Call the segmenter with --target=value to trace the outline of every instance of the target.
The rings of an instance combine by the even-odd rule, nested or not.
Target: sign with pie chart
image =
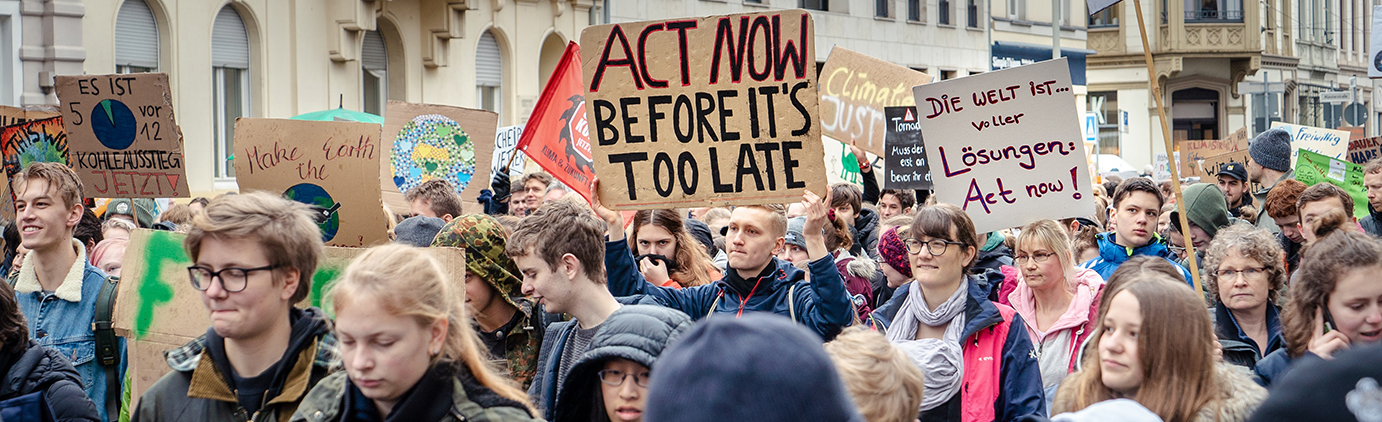
[[[99,142],[108,148],[116,150],[125,150],[133,144],[137,130],[135,116],[127,106],[119,100],[109,99],[98,102],[91,112],[92,118],[90,122],[91,128]]]
[[[190,197],[187,184],[181,133],[176,124],[167,74],[157,73],[88,75],[59,76],[55,78],[63,125],[68,137],[68,161],[83,183],[88,195],[94,197],[155,198]]]

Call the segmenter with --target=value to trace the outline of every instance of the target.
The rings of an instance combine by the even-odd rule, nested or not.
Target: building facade
[[[1372,83],[1366,76],[1370,5],[1358,0],[1153,0],[1140,3],[1147,27],[1146,43],[1150,46],[1173,140],[1221,139],[1243,127],[1252,136],[1265,130],[1275,121],[1336,129],[1356,127],[1355,132],[1377,134],[1375,123],[1366,116],[1375,116]],[[1099,128],[1101,151],[1120,155],[1136,166],[1150,164],[1156,154],[1165,153],[1160,121],[1152,98],[1133,1],[1124,1],[1088,19],[1088,46],[1098,53],[1089,57],[1089,109],[1107,115],[1110,123]],[[1355,93],[1344,103],[1330,103],[1320,100],[1320,92],[1343,91]]]
[[[524,123],[568,41],[577,40],[582,29],[601,20],[600,0],[108,0],[0,0],[0,39],[0,59],[21,66],[0,66],[0,90],[0,103],[16,106],[58,104],[52,85],[53,75],[131,72],[168,72],[176,116],[184,137],[189,187],[195,196],[235,188],[233,166],[229,164],[236,117],[283,117],[340,107],[382,115],[388,99],[481,108],[498,112],[501,126]]]

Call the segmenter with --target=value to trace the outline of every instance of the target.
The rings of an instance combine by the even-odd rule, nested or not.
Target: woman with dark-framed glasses
[[[1098,305],[1105,282],[1097,272],[1077,266],[1071,254],[1070,242],[1062,225],[1053,220],[1040,220],[1024,225],[1017,239],[1017,252],[1013,266],[1001,268],[1006,278],[1002,285],[1006,290],[998,295],[998,302],[1012,306],[1023,319],[1026,331],[1033,342],[1040,365],[1043,387],[1051,397],[1060,382],[1077,369],[1079,349],[1097,328]]]
[[[885,328],[889,341],[905,352],[925,373],[925,387],[919,421],[1010,421],[1029,416],[1047,416],[1040,369],[1022,318],[1012,307],[988,301],[988,292],[970,272],[980,243],[974,225],[963,209],[949,204],[938,204],[918,210],[905,242],[912,271],[912,282],[898,288],[891,300],[873,314],[878,327]]]
[[[1284,263],[1284,251],[1270,232],[1244,224],[1236,224],[1220,231],[1205,251],[1205,284],[1214,307],[1215,332],[1222,348],[1222,355],[1225,362],[1253,369],[1260,359],[1285,345],[1279,313],[1278,301],[1288,276]]]
[[[689,328],[692,319],[676,309],[650,305],[626,305],[609,316],[592,339],[590,347],[572,367],[561,388],[553,415],[553,422],[642,422],[647,400],[647,389],[655,363],[665,347]]]

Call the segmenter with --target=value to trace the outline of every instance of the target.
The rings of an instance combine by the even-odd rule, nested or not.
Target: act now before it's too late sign
[[[925,147],[938,201],[962,206],[973,221],[978,232],[987,232],[1020,225],[1040,219],[1056,219],[1087,215],[1092,211],[1089,194],[1090,177],[1066,59],[1060,59],[937,83],[913,87],[922,132],[927,134]]]

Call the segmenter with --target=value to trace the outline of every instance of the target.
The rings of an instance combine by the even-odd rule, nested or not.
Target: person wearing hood
[[[1281,181],[1294,179],[1294,170],[1292,166],[1292,134],[1283,128],[1272,128],[1256,136],[1249,144],[1249,159],[1246,165],[1249,180],[1259,185],[1260,189],[1252,193],[1254,203],[1267,204],[1267,196]],[[1276,233],[1281,229],[1269,219],[1258,218],[1256,225]],[[1268,209],[1260,209],[1259,215],[1271,211]]]
[[[1376,237],[1382,237],[1382,217],[1378,217],[1382,212],[1382,157],[1371,159],[1364,167],[1364,182],[1368,204],[1369,214],[1358,221],[1365,232]]]
[[[546,328],[534,318],[534,302],[521,293],[520,273],[513,259],[504,253],[508,235],[497,219],[489,215],[469,214],[457,217],[444,225],[430,246],[461,248],[465,250],[466,263],[464,303],[478,328],[477,333],[492,358],[502,360],[509,376],[526,389],[531,385],[537,369],[537,357]]]
[[[655,364],[666,347],[677,339],[692,325],[690,317],[676,310],[654,305],[628,305],[611,314],[591,342],[591,347],[572,368],[566,379],[554,413],[553,422],[641,422],[647,408],[648,388],[651,372],[656,369]]]
[[[1246,167],[1240,163],[1231,162],[1221,165],[1216,174],[1217,185],[1223,193],[1226,199],[1229,213],[1234,217],[1253,221],[1258,214],[1253,201],[1253,196],[1246,192],[1248,180]],[[1249,217],[1244,217],[1244,211],[1248,211]]]
[[[1177,257],[1154,230],[1164,201],[1161,192],[1153,182],[1145,178],[1131,178],[1121,182],[1113,196],[1110,222],[1114,231],[1101,234],[1097,237],[1099,256],[1082,264],[1081,267],[1094,270],[1102,277],[1107,280],[1119,266],[1133,256],[1144,255],[1158,256],[1171,262],[1183,273],[1183,279],[1187,284],[1192,283],[1192,277],[1188,269],[1175,262]],[[1221,194],[1219,202],[1223,202]]]
[[[694,325],[677,341],[669,345],[659,358],[648,391],[646,420],[662,422],[711,422],[734,421],[777,422],[816,421],[821,422],[863,422],[841,378],[817,335],[784,316],[752,312],[740,318],[710,318]]]
[[[856,240],[849,250],[854,256],[862,256],[866,255],[876,259],[877,228],[879,223],[879,216],[874,210],[863,207],[862,194],[858,186],[850,183],[836,183],[830,187],[830,208],[835,212],[835,216],[846,224],[851,232],[851,238]]]
[[[340,341],[342,370],[331,374],[313,387],[292,417],[291,422],[374,422],[397,421],[441,422],[484,421],[524,422],[540,420],[524,392],[488,364],[489,357],[472,328],[466,310],[464,288],[455,284],[433,256],[407,245],[393,244],[371,248],[354,258],[326,295],[336,319],[335,332]]]
[[[95,422],[99,420],[99,415],[94,404],[82,389],[82,379],[70,362],[61,352],[41,345],[30,339],[25,318],[18,305],[12,287],[7,283],[0,283],[0,372],[4,377],[0,384],[0,401],[6,401],[30,395],[40,394],[51,409],[57,422]]]
[[[1105,280],[1092,270],[1077,267],[1073,262],[1066,232],[1060,224],[1053,220],[1039,220],[1023,227],[1017,239],[1018,249],[1017,267],[1005,267],[1004,272],[1009,276],[1003,286],[1014,286],[1009,293],[1000,297],[999,303],[1011,305],[1022,318],[1036,351],[1040,365],[1043,388],[1053,395],[1055,387],[1077,368],[1078,348],[1098,329],[1097,312]]]
[[[905,352],[926,374],[924,397],[919,416],[921,421],[1013,421],[1028,417],[1047,415],[1041,372],[1023,317],[1010,307],[989,301],[987,292],[981,289],[976,276],[968,274],[979,244],[972,220],[958,206],[939,204],[919,209],[905,241],[908,250],[914,281],[897,289],[893,298],[873,314],[873,322],[887,333],[888,340]]]
[[[1245,224],[1237,224],[1220,231],[1205,251],[1204,269],[1204,284],[1213,303],[1215,333],[1221,346],[1223,361],[1252,369],[1261,358],[1283,347],[1284,341],[1277,303],[1285,284],[1287,273],[1281,258],[1283,253],[1270,232]]]
[[[240,421],[287,421],[310,389],[323,379],[338,359],[335,337],[331,335],[331,323],[319,307],[294,308],[312,292],[312,280],[323,251],[320,232],[307,205],[265,192],[220,196],[195,217],[183,246],[194,265],[187,268],[190,280],[210,314],[211,326],[204,335],[164,355],[172,370],[146,390],[130,418],[144,422],[197,420]]]
[[[645,280],[637,270],[622,230],[610,229],[605,248],[609,292],[615,296],[647,295],[660,304],[677,309],[697,320],[716,314],[731,314],[741,318],[746,312],[770,312],[786,316],[807,326],[824,340],[831,339],[854,320],[850,297],[834,259],[827,248],[822,230],[828,222],[830,197],[821,198],[807,189],[801,203],[807,213],[802,232],[807,253],[808,270],[804,271],[772,254],[784,247],[788,224],[784,207],[778,204],[739,206],[732,212],[725,238],[729,259],[724,278],[708,285],[679,289],[660,287]],[[592,194],[594,208],[610,228],[623,227],[623,215],[603,206],[598,194]],[[598,180],[591,192],[598,192]]]
[[[982,244],[979,248],[971,271],[980,277],[980,287],[985,290],[990,301],[1000,301],[999,293],[1005,289],[1011,289],[1004,285],[1004,276],[1002,270],[1003,266],[1014,267],[1013,250],[1004,242],[1007,238],[1004,234],[998,231],[993,231],[980,236]]]
[[[1111,282],[1097,317],[1101,327],[1092,338],[1081,369],[1061,384],[1054,400],[1053,414],[1082,411],[1097,403],[1118,399],[1132,399],[1167,422],[1244,422],[1267,397],[1267,391],[1254,383],[1246,372],[1236,366],[1215,361],[1213,327],[1202,298],[1182,282],[1165,273],[1146,271],[1121,271]]]

